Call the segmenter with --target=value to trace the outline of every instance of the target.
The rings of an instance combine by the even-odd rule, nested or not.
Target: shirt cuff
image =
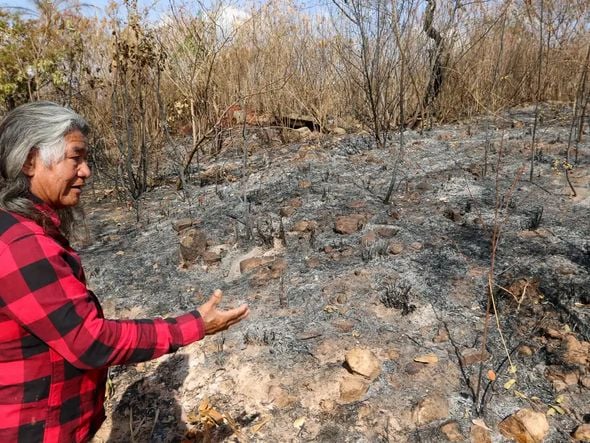
[[[198,311],[194,310],[175,318],[176,327],[179,333],[178,342],[174,343],[174,347],[186,346],[205,337],[205,324]]]

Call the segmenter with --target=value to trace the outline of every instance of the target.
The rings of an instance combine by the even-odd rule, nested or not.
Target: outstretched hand
[[[208,301],[197,309],[203,319],[205,326],[205,335],[211,335],[224,330],[237,323],[248,316],[249,312],[248,306],[244,304],[237,308],[226,310],[219,310],[217,306],[220,302],[222,298],[222,290],[216,289]]]

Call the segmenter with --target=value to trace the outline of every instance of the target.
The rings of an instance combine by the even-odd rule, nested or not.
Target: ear
[[[37,161],[38,161],[38,151],[36,148],[32,148],[34,149],[31,149],[23,166],[22,169],[23,172],[26,176],[31,177],[34,175],[35,166]]]

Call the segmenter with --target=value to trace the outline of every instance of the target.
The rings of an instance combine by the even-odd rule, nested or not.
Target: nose
[[[85,179],[89,178],[91,175],[91,171],[87,161],[83,161],[79,166],[77,173],[78,176]]]

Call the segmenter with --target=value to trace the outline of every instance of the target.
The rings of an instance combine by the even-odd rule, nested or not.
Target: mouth
[[[71,186],[71,189],[76,190],[79,192],[81,192],[83,187],[85,186],[82,184],[80,185],[75,185]]]

